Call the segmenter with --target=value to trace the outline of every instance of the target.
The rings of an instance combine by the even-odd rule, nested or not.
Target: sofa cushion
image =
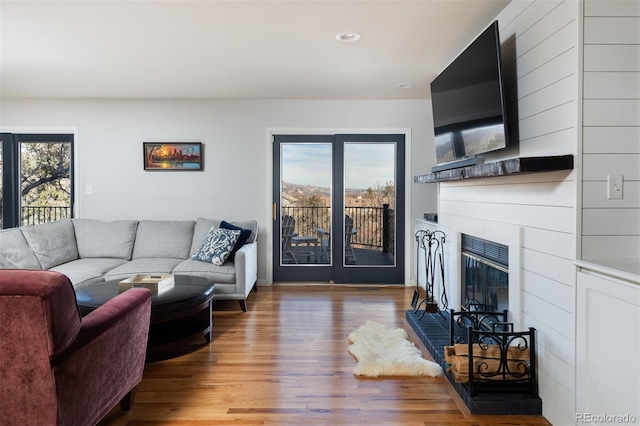
[[[190,250],[193,238],[194,226],[194,221],[159,221],[143,220],[138,223],[132,258],[167,258],[186,259],[190,257]],[[153,272],[162,272],[160,271],[150,271]]]
[[[110,222],[87,219],[71,219],[74,226],[79,258],[102,258],[131,259],[136,233],[138,222],[131,220],[126,220]]]
[[[193,238],[190,250],[190,257],[197,252],[200,248],[209,231],[212,227],[219,228],[221,221],[217,220],[202,218],[197,218],[194,229]]]
[[[0,230],[0,269],[41,269],[41,265],[28,244],[22,232],[19,228],[10,228],[12,229]]]
[[[241,232],[228,258],[229,261],[234,261],[235,255],[238,250],[246,243],[252,232],[250,229],[246,229],[229,223],[223,220],[220,225],[221,229],[237,230]]]
[[[236,273],[234,265],[229,262],[221,266],[216,265],[209,263],[189,259],[183,261],[174,268],[173,273],[176,274],[184,274],[204,277],[214,282],[216,286],[216,293],[217,291],[217,285],[220,283],[234,284],[236,279]]]
[[[24,237],[41,265],[42,269],[48,269],[61,264],[78,258],[78,254],[74,230],[71,219],[66,218],[58,221],[31,226],[21,227]]]
[[[212,227],[200,248],[192,257],[193,260],[197,260],[214,264],[219,266],[223,265],[231,253],[241,233],[239,230],[232,230]]]
[[[53,271],[60,272],[68,277],[72,283],[75,289],[81,288],[104,281],[104,274],[109,271],[127,262],[125,259],[105,258],[82,258],[50,268]]]
[[[131,260],[111,270],[105,274],[105,280],[118,279],[122,279],[127,278],[136,274],[161,273],[171,273],[176,266],[185,259],[169,258],[154,257],[152,258],[140,258]]]

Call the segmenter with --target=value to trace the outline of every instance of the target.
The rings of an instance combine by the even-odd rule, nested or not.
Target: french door
[[[400,284],[404,282],[404,135],[398,134],[376,135],[275,135],[273,147],[273,281],[319,281],[341,283],[371,283]]]
[[[20,134],[0,133],[0,229],[49,222],[72,216],[73,198],[73,134]]]

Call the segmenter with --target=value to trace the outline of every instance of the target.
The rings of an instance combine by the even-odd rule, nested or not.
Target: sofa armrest
[[[87,419],[86,424],[94,424],[99,420],[129,392],[140,382],[144,368],[149,328],[151,305],[151,292],[147,289],[137,288],[128,290],[109,301],[83,318],[81,328],[75,340],[62,352],[52,360],[58,399],[66,401],[58,405],[74,412],[58,412],[58,422],[65,425],[65,419]],[[87,398],[78,398],[78,395],[91,396]],[[107,412],[102,412],[106,406]]]
[[[235,265],[236,285],[238,293],[244,294],[245,298],[248,296],[257,280],[257,242],[256,241],[243,245],[236,253],[234,263]]]

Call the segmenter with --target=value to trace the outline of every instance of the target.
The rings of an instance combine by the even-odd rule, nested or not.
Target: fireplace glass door
[[[508,303],[509,299],[508,246],[467,235],[462,235],[462,305],[472,310],[495,311],[501,311],[509,308]]]

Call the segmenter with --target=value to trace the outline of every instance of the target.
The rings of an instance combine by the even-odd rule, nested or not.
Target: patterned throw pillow
[[[232,250],[241,232],[237,230],[230,230],[212,227],[207,235],[198,251],[191,258],[195,260],[211,263],[215,265],[220,266],[224,264]]]

